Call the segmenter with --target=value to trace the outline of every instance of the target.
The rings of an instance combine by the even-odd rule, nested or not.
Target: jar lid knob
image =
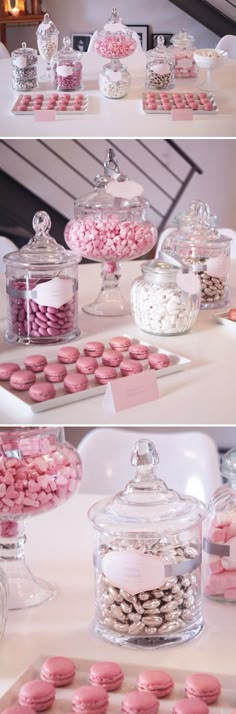
[[[115,178],[119,181],[125,181],[127,177],[125,174],[121,174],[119,166],[117,157],[113,149],[112,148],[108,148],[105,155],[104,164],[104,172],[105,176],[109,176],[110,177]]]
[[[119,15],[116,7],[115,6],[112,10],[110,21],[115,23],[122,22],[122,18]]]
[[[34,216],[32,223],[33,227],[34,230],[37,235],[48,234],[51,228],[51,220],[47,212],[43,211],[38,211]]]
[[[50,21],[50,17],[48,13],[45,13],[44,15],[43,22],[48,23]]]
[[[165,43],[164,36],[162,35],[158,35],[157,40],[157,47],[159,48],[163,48]]]
[[[64,49],[71,49],[71,41],[70,37],[67,36],[63,38],[63,43]]]
[[[22,42],[22,50],[25,50],[27,46],[27,43],[26,42]]]

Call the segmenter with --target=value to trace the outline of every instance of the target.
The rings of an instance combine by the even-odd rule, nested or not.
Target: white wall
[[[118,0],[117,6],[120,13],[127,24],[148,24],[152,32],[177,32],[183,27],[196,37],[196,42],[199,47],[210,46],[216,46],[218,39],[216,35],[205,28],[167,0]],[[60,41],[64,35],[74,32],[92,32],[102,26],[110,14],[112,8],[115,3],[110,0],[47,0],[48,10],[61,33]],[[26,27],[24,28],[11,28],[8,32],[8,47],[10,51],[24,40],[31,46],[35,46],[35,28]]]
[[[128,429],[137,432],[137,439],[139,431],[145,431],[152,432],[154,437],[158,438],[158,433],[169,433],[183,431],[199,431],[209,435],[215,442],[217,449],[227,449],[236,447],[236,426],[228,427],[194,427],[166,428],[164,427],[144,427],[139,428],[135,427]],[[91,428],[85,427],[66,427],[66,438],[76,447],[78,447],[79,443],[90,430],[91,432]]]

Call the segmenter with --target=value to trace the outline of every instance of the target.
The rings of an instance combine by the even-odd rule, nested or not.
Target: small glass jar
[[[59,32],[57,28],[51,19],[48,13],[46,13],[43,20],[38,27],[36,32],[38,49],[41,56],[46,63],[47,67],[48,75],[51,71],[51,61],[56,54],[58,50],[58,46]]]
[[[131,307],[134,320],[138,328],[148,333],[160,335],[175,335],[182,334],[190,330],[196,319],[200,308],[200,282],[196,276],[194,276],[194,283],[189,289],[189,273],[184,273],[176,267],[157,260],[153,260],[141,265],[142,275],[135,279],[131,287]],[[184,283],[186,283],[186,289],[184,289]]]
[[[116,644],[141,647],[155,647],[181,643],[193,638],[201,631],[203,624],[201,605],[201,574],[202,520],[205,514],[204,506],[196,498],[180,495],[173,490],[169,490],[166,484],[158,478],[156,467],[159,459],[154,443],[144,440],[139,440],[132,451],[131,463],[136,469],[134,479],[128,483],[125,489],[114,496],[98,502],[90,508],[88,516],[94,527],[94,566],[96,597],[94,631],[103,638]]]
[[[198,68],[194,58],[194,52],[196,48],[195,43],[195,38],[187,33],[186,31],[182,30],[171,38],[171,42],[173,46],[175,59],[175,78],[196,78],[198,75]]]
[[[146,53],[147,60],[146,69],[146,79],[145,86],[147,89],[160,90],[167,90],[172,89],[175,85],[175,60],[171,51],[164,46],[164,36],[159,35],[157,39],[157,46],[152,50]]]
[[[21,48],[16,49],[11,54],[12,85],[14,90],[21,92],[32,91],[38,85],[37,72],[37,50],[29,47],[23,41]]]
[[[3,637],[5,630],[7,620],[8,606],[8,585],[6,576],[3,569],[1,567],[0,569],[0,639]]]
[[[223,456],[221,464],[221,474],[225,484],[216,490],[211,499],[208,507],[208,511],[205,537],[203,543],[203,559],[204,567],[203,571],[204,579],[204,592],[207,597],[224,602],[236,602],[236,449],[232,449]]]
[[[225,308],[229,303],[229,279],[231,239],[222,235],[216,227],[217,217],[211,213],[209,206],[203,202],[193,201],[186,212],[176,217],[175,222],[176,226],[161,243],[161,255],[164,259],[178,256],[182,263],[198,274],[201,282],[201,309],[218,309]]]
[[[33,224],[35,235],[26,246],[17,251],[8,254],[3,258],[6,265],[6,285],[8,304],[8,313],[6,339],[10,342],[45,344],[64,342],[76,338],[80,333],[78,322],[78,266],[76,256],[70,251],[66,250],[55,241],[49,234],[51,222],[47,213],[39,212],[34,215]]]
[[[73,50],[70,37],[64,37],[63,42],[63,48],[56,54],[54,62],[54,70],[55,86],[58,91],[66,91],[70,92],[79,90],[82,86],[82,70],[81,53],[77,51]]]
[[[99,75],[99,88],[104,97],[117,99],[121,98],[127,95],[131,82],[131,77],[126,67],[122,64],[118,67],[113,67],[113,63],[105,64]]]
[[[116,8],[114,8],[107,24],[105,24],[103,30],[99,32],[94,45],[94,49],[101,57],[118,60],[128,57],[135,51],[137,44],[133,36],[133,32],[128,27],[124,25],[118,13]]]

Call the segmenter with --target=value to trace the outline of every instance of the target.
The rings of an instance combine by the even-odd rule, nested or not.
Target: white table
[[[192,363],[187,370],[158,379],[160,399],[113,415],[102,408],[103,396],[98,396],[34,415],[30,408],[24,405],[16,412],[15,399],[13,404],[0,395],[0,424],[28,424],[32,423],[63,424],[125,424],[129,425],[202,424],[234,424],[236,420],[236,382],[235,375],[236,353],[236,324],[231,329],[218,324],[212,312],[201,312],[191,332],[185,335],[170,337],[155,337],[137,330],[130,315],[119,318],[106,318],[90,316],[81,310],[80,316],[81,336],[77,343],[79,349],[87,339],[100,339],[108,344],[111,335],[128,334],[191,359]],[[80,292],[80,305],[88,303],[95,296],[100,284],[100,264],[88,264],[79,266]],[[39,353],[40,349],[37,345],[30,347],[10,345],[4,340],[5,322],[3,318],[0,324],[0,345],[1,361],[11,361],[22,362],[29,353]],[[122,265],[122,285],[124,294],[128,297],[131,282],[140,271],[140,261],[135,261]],[[53,345],[41,349],[51,361],[55,359],[58,348]],[[236,261],[232,262],[231,286],[236,286]],[[236,290],[232,287],[232,305],[236,306]],[[5,318],[5,308],[1,297],[0,315]],[[2,275],[2,296],[4,291]]]
[[[30,520],[27,526],[28,539],[27,552],[34,573],[55,583],[58,592],[56,598],[45,605],[26,610],[10,612],[5,636],[1,643],[1,665],[0,696],[5,691],[26,667],[41,654],[53,654],[103,660],[115,660],[122,664],[129,663],[138,665],[143,669],[147,667],[187,669],[189,671],[209,671],[222,674],[235,674],[235,647],[236,629],[235,606],[226,606],[204,600],[204,611],[205,627],[202,634],[196,640],[180,646],[153,651],[121,648],[94,637],[91,626],[94,610],[92,555],[92,533],[87,518],[87,510],[100,496],[79,494],[59,509]]]
[[[132,86],[127,97],[120,100],[105,99],[98,90],[98,74],[105,61],[92,52],[84,55],[83,60],[85,89],[89,96],[89,105],[88,112],[79,116],[71,115],[67,117],[58,116],[56,122],[36,122],[33,116],[15,116],[11,114],[11,109],[14,103],[14,95],[11,85],[11,64],[9,59],[1,60],[0,67],[1,96],[0,101],[0,137],[7,137],[97,137],[185,137],[200,136],[231,137],[236,135],[236,60],[230,60],[222,69],[217,71],[216,77],[219,88],[216,96],[219,109],[219,113],[215,115],[194,116],[193,121],[174,121],[166,115],[148,115],[143,112],[141,104],[141,97],[144,85],[145,69],[145,57],[143,53],[136,53],[125,61],[132,74]],[[195,91],[199,86],[199,81],[193,80],[178,80],[176,86],[177,91]],[[42,75],[42,61],[38,62]],[[204,78],[204,71],[199,77]]]

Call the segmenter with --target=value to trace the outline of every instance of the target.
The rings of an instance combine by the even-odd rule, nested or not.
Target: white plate
[[[81,686],[89,683],[89,669],[95,660],[85,660],[77,658],[72,658],[76,666],[77,671],[73,684],[62,688],[57,688],[55,702],[50,710],[50,714],[65,714],[72,710],[71,702],[74,691]],[[133,665],[121,665],[124,673],[125,677],[122,687],[117,692],[109,692],[109,705],[106,714],[116,713],[117,714],[121,711],[121,702],[123,697],[126,692],[136,689],[136,680],[139,672],[145,669],[145,656],[143,664],[139,666]],[[41,656],[27,668],[0,700],[0,709],[1,713],[7,707],[16,704],[20,688],[24,683],[33,679],[39,678],[40,668],[47,656]],[[235,706],[236,695],[235,694],[235,676],[217,674],[222,686],[222,691],[217,703],[215,705],[211,705],[209,710],[211,714],[231,714]],[[186,678],[192,671],[182,669],[168,669],[168,671],[175,683],[174,688],[169,696],[160,700],[160,710],[162,714],[172,714],[173,706],[176,700],[184,698],[184,685]],[[114,659],[119,660],[119,655]],[[155,661],[153,665],[155,668]]]
[[[71,99],[68,104],[67,110],[60,110],[55,106],[55,113],[59,115],[63,114],[64,115],[73,114],[76,116],[82,113],[87,112],[88,108],[88,96],[82,92],[75,93],[71,93]],[[29,108],[25,111],[20,111],[17,107],[20,100],[23,95],[27,96],[27,92],[23,92],[21,96],[20,94],[12,107],[11,112],[12,113],[19,116],[20,115],[24,116],[27,115],[33,115],[37,111],[33,109],[33,99],[29,104]],[[83,94],[84,100],[80,110],[74,110],[73,108],[74,100],[78,94]],[[48,97],[44,92],[44,98],[43,103],[41,109],[37,110],[38,111],[43,110],[47,110],[46,105],[46,101]],[[61,93],[55,92],[59,95],[59,100],[63,98],[66,93]],[[50,92],[49,96],[54,93]]]
[[[145,103],[145,97],[147,93],[152,92],[156,94],[159,99],[160,92],[156,90],[147,90],[142,97],[142,107],[144,112],[150,114],[169,114],[171,117],[172,108],[177,108],[173,102],[171,109],[167,110],[162,109],[158,108],[153,110],[146,108]],[[216,103],[215,99],[211,93],[207,92],[206,93],[208,96],[209,101],[213,104],[213,111],[206,110],[199,108],[197,110],[193,110],[193,116],[198,115],[213,115],[220,111]],[[167,90],[169,96],[173,101],[173,92]],[[198,94],[199,93],[193,92],[192,93],[197,100]],[[186,94],[186,92],[178,92],[178,94],[182,95]],[[187,104],[185,108],[190,108]]]
[[[216,317],[217,322],[218,322],[230,328],[234,331],[236,331],[236,321],[230,320],[227,315],[227,313],[223,314]]]

